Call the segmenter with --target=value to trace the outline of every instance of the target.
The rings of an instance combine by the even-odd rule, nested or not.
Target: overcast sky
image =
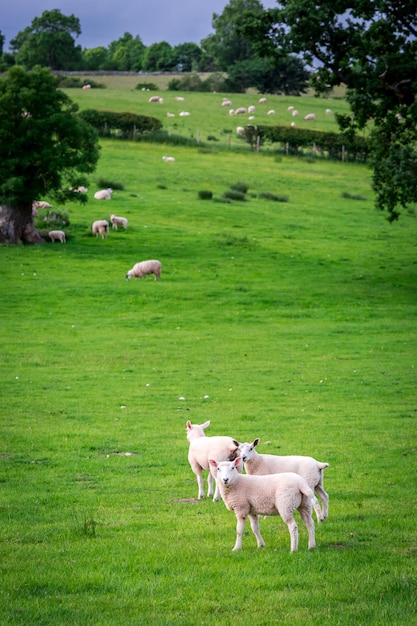
[[[187,42],[193,42],[199,45],[202,39],[212,33],[212,19],[213,13],[221,14],[230,0],[0,0],[0,30],[5,38],[4,51],[9,51],[10,40],[31,24],[34,17],[40,17],[45,10],[59,9],[64,15],[75,15],[80,21],[82,33],[75,43],[85,49],[100,46],[107,47],[113,41],[118,39],[128,32],[134,37],[138,35],[146,46],[166,40],[172,46]],[[276,7],[276,0],[260,0],[265,8]]]

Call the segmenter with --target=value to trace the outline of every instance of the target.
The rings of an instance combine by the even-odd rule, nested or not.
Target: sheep
[[[259,529],[259,515],[279,515],[287,525],[290,535],[290,552],[298,551],[298,527],[294,517],[294,511],[298,510],[308,532],[308,549],[316,548],[314,522],[312,516],[312,506],[313,504],[319,523],[321,519],[321,514],[318,502],[307,482],[302,476],[292,472],[262,476],[241,475],[238,470],[242,460],[239,456],[233,461],[218,462],[214,459],[209,459],[210,466],[217,471],[217,480],[222,498],[228,510],[234,510],[237,519],[236,540],[233,551],[241,549],[246,518],[249,517],[251,528],[257,540],[257,544],[259,548],[265,545]]]
[[[273,115],[275,114],[275,110],[272,109],[268,111],[267,114],[269,115]]]
[[[263,97],[262,96],[259,100],[259,104],[263,104],[267,102],[267,98]]]
[[[230,109],[229,111],[229,115],[231,116],[235,114],[235,113],[234,109]]]
[[[280,456],[268,454],[259,454],[254,448],[260,443],[260,439],[256,438],[252,443],[241,443],[237,442],[239,447],[239,453],[244,463],[246,473],[250,475],[257,475],[272,474],[286,472],[294,472],[299,474],[304,477],[310,487],[322,500],[323,513],[322,515],[324,520],[328,515],[328,505],[329,497],[323,486],[324,476],[324,469],[328,467],[328,463],[318,461],[311,457],[305,456]]]
[[[78,187],[73,189],[74,192],[82,193],[86,193],[88,192],[88,188],[84,186],[78,186]]]
[[[158,96],[151,96],[148,101],[150,103],[163,103],[163,98]]]
[[[53,230],[48,233],[50,238],[52,242],[58,241],[62,243],[66,243],[66,239],[64,231],[60,230]]]
[[[236,115],[246,114],[246,108],[244,107],[238,107],[234,112],[235,116]]]
[[[92,233],[96,235],[97,238],[100,235],[103,240],[108,234],[109,230],[109,223],[105,220],[98,220],[92,223]]]
[[[328,115],[332,114],[332,110],[329,108],[328,107],[325,111],[326,114]]]
[[[294,109],[292,112],[292,116],[295,117],[297,117],[299,113],[298,110]]]
[[[148,275],[154,274],[154,280],[159,280],[161,272],[162,265],[159,260],[146,260],[135,264],[132,269],[129,270],[126,275],[126,280],[130,280],[133,276],[134,277],[141,279],[145,276]]]
[[[254,105],[250,105],[249,107],[248,105],[248,113],[252,114],[255,113],[255,107]]]
[[[189,442],[188,460],[190,464],[192,471],[196,474],[198,486],[198,499],[204,498],[204,489],[202,473],[203,470],[208,471],[208,497],[213,496],[213,485],[215,479],[210,470],[209,458],[213,458],[219,461],[233,460],[237,458],[238,452],[238,448],[235,441],[231,437],[223,436],[215,436],[207,437],[204,431],[210,425],[210,421],[200,424],[193,424],[189,421],[186,422],[187,434],[187,439]],[[216,487],[214,492],[213,501],[217,501],[221,498],[219,488],[216,482]]]
[[[112,189],[110,188],[109,188],[97,191],[94,195],[94,199],[101,200],[111,200]]]
[[[307,114],[304,118],[304,120],[308,121],[315,120],[316,118],[315,114],[313,113],[309,113],[311,114]]]
[[[184,97],[180,96],[176,96],[175,99],[177,101],[184,101],[185,99]]]
[[[175,157],[169,156],[162,156],[162,160],[166,162],[175,162]]]
[[[288,106],[287,110],[289,111],[293,111],[295,107],[291,105],[289,106]]]
[[[223,98],[223,100],[221,106],[228,107],[232,106],[232,101],[226,98]]]
[[[167,112],[167,117],[171,117],[169,118],[175,117],[175,114],[170,112]]]
[[[238,126],[236,129],[236,133],[239,135],[243,135],[245,132],[245,128],[241,126]]]
[[[185,111],[181,111],[179,114],[179,116],[184,117],[186,116],[190,116],[190,112]]]
[[[43,209],[52,208],[52,205],[49,203],[45,201],[34,201],[32,204],[32,208],[33,206],[38,209]]]
[[[110,221],[112,224],[112,228],[116,230],[118,230],[118,225],[124,226],[123,227],[126,231],[128,227],[128,222],[127,218],[117,216],[113,214],[111,215],[110,216]]]

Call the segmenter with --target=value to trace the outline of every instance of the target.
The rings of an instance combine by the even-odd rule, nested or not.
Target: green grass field
[[[99,166],[91,181],[87,206],[68,206],[67,244],[1,248],[1,319],[0,478],[1,570],[0,621],[1,625],[192,625],[413,624],[416,612],[416,279],[415,214],[407,211],[392,226],[373,207],[370,170],[360,165],[277,157],[267,154],[103,141]],[[324,479],[330,498],[329,519],[316,527],[317,550],[307,551],[307,532],[300,522],[300,552],[291,555],[288,528],[278,517],[260,520],[266,547],[259,551],[248,524],[241,553],[232,553],[235,537],[235,516],[220,502],[196,501],[197,485],[187,461],[186,422],[212,420],[208,435],[227,434],[246,442],[260,436],[259,452],[311,455],[330,464]],[[114,213],[129,218],[129,231],[111,232],[105,241],[91,236],[91,222]],[[163,266],[161,280],[125,280],[126,271],[138,260],[160,258]],[[92,200],[100,177],[124,183],[109,203]],[[237,181],[249,186],[246,202],[224,203],[221,195]],[[289,195],[286,203],[261,199],[264,192]],[[199,190],[212,190],[213,201],[199,200]],[[161,158],[168,151],[177,161],[166,164]],[[361,196],[362,201],[342,197],[342,193]],[[130,92],[119,107],[127,111]],[[209,105],[221,96],[207,94]]]

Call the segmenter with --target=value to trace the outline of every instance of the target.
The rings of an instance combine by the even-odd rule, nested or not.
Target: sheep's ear
[[[206,429],[210,424],[210,420],[207,421],[203,424],[201,426],[202,429]]]
[[[209,459],[209,464],[213,467],[217,467],[217,462],[215,460],[211,459]]]
[[[256,438],[253,442],[254,447],[258,445],[259,445],[260,442],[260,438]]]
[[[238,467],[240,464],[242,460],[241,457],[237,457],[234,462],[235,467]]]
[[[237,447],[241,446],[240,445],[240,444],[237,440],[233,439],[233,444]]]
[[[192,426],[191,422],[189,420],[186,422],[186,426],[188,430],[191,430]]]

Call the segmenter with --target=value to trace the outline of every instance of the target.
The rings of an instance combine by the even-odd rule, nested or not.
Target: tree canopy
[[[346,84],[352,116],[339,119],[343,132],[354,132],[365,127],[371,119],[375,128],[372,134],[373,158],[373,183],[377,207],[387,211],[390,222],[398,218],[398,207],[417,201],[417,18],[415,0],[280,0],[277,8],[268,10],[246,21],[244,31],[259,53],[270,55],[274,51],[298,53],[313,69],[313,83],[318,93],[325,93],[334,85]]]
[[[77,115],[78,106],[62,91],[57,89],[54,77],[47,68],[35,67],[30,73],[18,65],[9,70],[0,83],[0,243],[16,243],[21,240],[27,243],[35,243],[41,240],[34,228],[32,216],[32,202],[47,196],[63,203],[68,199],[85,201],[82,195],[71,190],[81,184],[85,184],[85,174],[94,171],[99,155],[98,139],[95,130]]]
[[[73,15],[65,16],[57,9],[49,11],[44,11],[41,16],[34,18],[30,26],[18,33],[14,39],[10,42],[11,48],[15,54],[17,63],[29,69],[37,65],[48,67],[54,70],[72,70],[79,69],[82,63],[81,46],[75,46],[75,38],[81,34],[80,20]]]

